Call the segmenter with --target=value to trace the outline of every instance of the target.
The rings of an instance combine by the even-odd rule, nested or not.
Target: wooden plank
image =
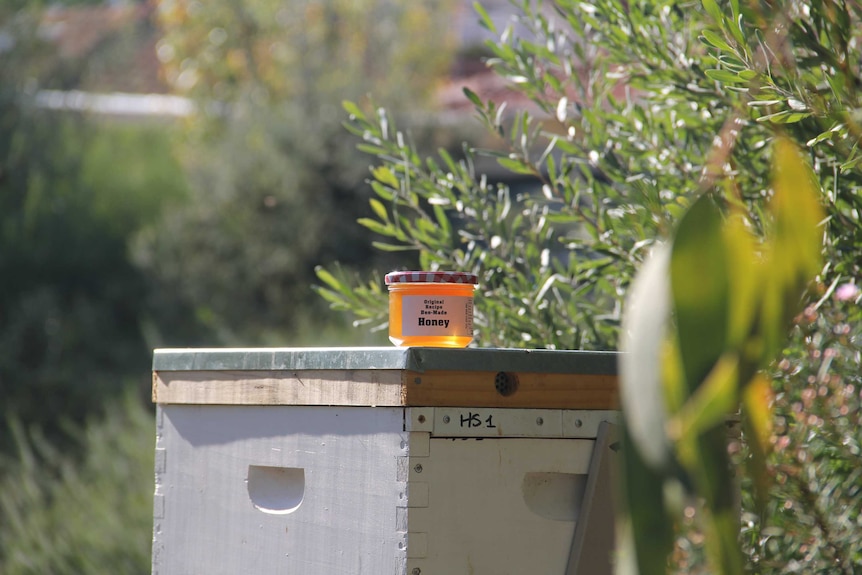
[[[526,373],[508,373],[510,388],[499,391],[497,385],[500,372],[464,371],[340,370],[285,371],[281,370],[254,371],[157,371],[153,373],[153,402],[161,404],[286,405],[312,405],[490,407],[577,409],[618,409],[617,376],[602,374]]]
[[[401,372],[396,370],[343,370],[291,371],[274,370],[270,371],[157,371],[153,373],[153,402],[160,404],[274,405],[342,405],[365,406],[399,406],[403,405],[401,377]]]
[[[616,425],[603,421],[599,427],[597,438],[590,464],[589,473],[567,565],[566,575],[614,575],[613,553],[616,547],[615,538],[615,514],[614,509],[615,489],[617,485],[619,432]]]
[[[617,377],[613,375],[597,374],[531,373],[505,374],[509,384],[498,385],[501,372],[458,371],[404,371],[403,375],[404,401],[406,406],[491,407],[582,409],[619,409]]]

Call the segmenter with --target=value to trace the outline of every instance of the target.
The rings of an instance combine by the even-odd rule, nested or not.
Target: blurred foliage
[[[150,347],[144,333],[151,318],[143,275],[129,259],[131,239],[170,205],[187,197],[183,174],[173,155],[170,132],[164,125],[98,122],[77,113],[44,110],[35,104],[35,95],[42,89],[86,88],[87,66],[79,61],[61,59],[41,28],[42,2],[0,4],[0,313],[0,535],[0,573],[148,573],[152,519],[153,418],[139,399],[149,388]]]
[[[253,95],[255,104],[289,105],[292,101],[323,120],[338,111],[332,107],[333,94],[363,94],[370,88],[382,89],[401,98],[402,102],[416,104],[438,80],[449,64],[447,49],[453,39],[444,25],[449,19],[446,1],[434,7],[405,1],[345,0],[285,2],[274,0],[233,1],[222,0],[205,4],[187,0],[161,0],[158,4],[159,18],[165,32],[158,48],[160,58],[165,64],[169,81],[177,88],[210,103],[249,104],[243,100]]]
[[[147,41],[150,23],[143,20],[103,37],[83,57],[60,58],[42,19],[45,2],[6,2],[0,5],[0,376],[3,399],[0,433],[0,561],[1,573],[148,573],[152,518],[152,429],[146,410],[130,397],[147,388],[152,346],[185,345],[284,341],[286,334],[298,334],[294,343],[335,343],[345,338],[342,322],[319,317],[326,308],[309,301],[313,262],[338,256],[362,264],[373,252],[345,222],[362,206],[362,166],[340,128],[339,99],[385,88],[403,98],[404,108],[422,103],[450,61],[444,2],[430,6],[408,3],[274,2],[158,3],[166,38],[156,46],[173,86],[197,99],[202,114],[188,121],[180,166],[176,159],[172,129],[161,123],[134,123],[112,118],[101,121],[71,112],[52,112],[36,107],[34,97],[42,89],[70,90],[139,89],[134,73],[119,88],[115,76],[134,65],[139,43]],[[124,392],[130,396],[123,404],[110,399]]]
[[[50,46],[38,40],[36,12],[24,9],[3,15],[3,31],[11,41],[4,50],[4,65],[0,70],[0,283],[0,386],[4,415],[14,413],[22,420],[58,431],[64,418],[78,419],[98,407],[100,398],[117,393],[127,383],[145,384],[150,355],[141,329],[146,313],[142,276],[128,258],[129,241],[137,231],[156,218],[168,201],[185,195],[182,173],[172,155],[169,137],[163,127],[95,125],[78,115],[40,110],[32,104],[32,95],[66,65],[54,56]],[[3,434],[0,447],[8,447],[8,435]]]
[[[17,448],[14,458],[0,455],[0,571],[6,575],[56,574],[149,574],[152,524],[153,460],[155,438],[151,411],[145,408],[137,394],[127,393],[106,403],[104,416],[90,418],[84,426],[74,432],[80,439],[84,455],[82,461],[58,449],[52,440],[17,417],[11,418],[11,429]]]
[[[783,347],[791,320],[801,311],[799,298],[821,269],[819,229],[823,216],[813,175],[802,157],[786,138],[775,142],[772,198],[762,221],[770,231],[761,241],[750,233],[745,214],[732,211],[725,221],[718,205],[710,195],[700,196],[681,219],[669,245],[660,247],[633,284],[626,308],[620,366],[622,406],[630,439],[624,443],[626,468],[624,478],[620,573],[651,573],[664,571],[672,544],[672,532],[652,530],[657,517],[667,517],[667,524],[683,514],[682,504],[665,494],[673,491],[703,500],[704,545],[714,573],[730,574],[743,572],[743,558],[737,539],[740,529],[735,485],[728,456],[726,421],[742,407],[742,420],[750,456],[748,460],[755,509],[762,510],[771,487],[765,461],[771,431],[769,383],[761,372]],[[642,400],[644,395],[659,398],[658,406]],[[638,469],[637,475],[627,473],[628,469]]]
[[[341,130],[340,100],[345,97],[361,98],[370,91],[386,94],[399,110],[421,109],[452,58],[447,9],[451,3],[313,1],[287,2],[273,0],[200,2],[164,0],[157,4],[164,37],[156,47],[174,89],[194,97],[201,112],[189,121],[183,154],[194,196],[189,205],[170,214],[136,246],[136,258],[157,290],[174,293],[195,308],[197,319],[207,327],[206,343],[239,345],[299,343],[334,344],[333,333],[322,333],[316,326],[339,323],[310,291],[315,263],[339,259],[357,267],[380,264],[364,232],[351,225],[357,214],[367,210],[367,189],[362,182],[365,166],[356,156],[353,142]],[[177,342],[176,333],[165,324],[160,335],[162,342]]]
[[[136,397],[148,389],[151,348],[158,345],[273,341],[289,333],[329,345],[344,337],[341,323],[322,321],[307,295],[313,261],[336,256],[363,263],[372,251],[343,222],[358,210],[363,166],[350,158],[356,153],[340,128],[339,102],[343,96],[360,97],[370,88],[388,87],[409,106],[422,102],[450,59],[442,14],[416,3],[334,3],[315,2],[296,12],[296,3],[187,3],[189,19],[175,19],[174,5],[161,12],[167,36],[158,47],[172,81],[198,99],[204,114],[189,123],[182,167],[176,161],[172,129],[161,123],[134,123],[38,109],[33,98],[41,89],[117,89],[114,75],[132,65],[138,44],[146,39],[147,21],[104,37],[85,58],[61,59],[41,21],[44,2],[6,2],[0,5],[0,390],[0,573],[149,573],[152,532],[153,417]],[[204,72],[190,89],[174,72],[187,70],[203,38],[206,53],[194,69]],[[250,49],[248,60],[237,59],[234,39]],[[234,10],[255,12],[255,19],[236,18]],[[121,89],[137,88],[133,77]]]
[[[825,293],[822,302],[811,304],[799,317],[790,344],[770,373],[774,381],[773,430],[770,439],[771,448],[767,460],[770,496],[760,515],[747,510],[757,510],[749,499],[752,492],[743,482],[743,545],[752,561],[752,567],[766,573],[808,572],[813,573],[855,573],[862,564],[862,474],[858,464],[862,451],[862,379],[858,367],[862,358],[862,317],[859,295]],[[736,461],[750,460],[748,443],[733,443],[730,448]]]
[[[364,141],[359,147],[373,156],[371,216],[358,222],[378,235],[377,248],[418,259],[422,269],[462,269],[480,274],[475,320],[478,345],[558,348],[612,348],[618,345],[623,299],[645,257],[661,239],[678,238],[653,275],[673,283],[673,295],[644,321],[656,330],[670,313],[679,336],[664,346],[661,333],[651,335],[655,353],[637,370],[660,370],[665,392],[638,391],[636,400],[661,432],[641,437],[630,427],[626,463],[637,502],[652,498],[647,507],[632,510],[640,553],[621,556],[620,570],[647,572],[742,572],[782,572],[853,573],[860,535],[858,456],[860,433],[853,409],[859,402],[860,270],[862,239],[858,166],[860,61],[857,56],[862,13],[857,3],[831,2],[600,1],[588,4],[565,0],[547,2],[514,1],[518,17],[499,25],[477,4],[478,17],[496,37],[487,63],[530,105],[517,110],[465,90],[482,124],[500,139],[505,151],[466,147],[457,159],[444,150],[432,157],[420,153],[385,110],[347,101],[348,129]],[[319,292],[334,307],[375,328],[386,325],[386,294],[377,281],[334,267],[318,268]],[[476,166],[486,156],[514,174],[534,177],[535,192],[516,193],[504,184],[492,184]],[[723,419],[742,402],[743,436],[728,445]],[[732,472],[742,487],[742,522],[732,499]],[[677,492],[664,486],[664,474],[681,478]],[[804,149],[804,159],[783,150]],[[727,449],[735,466],[727,468]]]

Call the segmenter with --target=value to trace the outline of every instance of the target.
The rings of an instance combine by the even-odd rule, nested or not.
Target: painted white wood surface
[[[470,439],[431,437],[429,453],[425,458],[411,453],[409,482],[411,490],[420,485],[426,485],[427,508],[409,508],[407,574],[418,568],[421,575],[524,575],[533,574],[562,575],[565,571],[595,440],[534,438]],[[420,549],[414,549],[414,542],[419,542]]]
[[[568,420],[585,421],[583,412],[562,413],[530,409],[503,410],[395,407],[166,405],[157,406],[156,490],[154,516],[153,574],[160,575],[228,574],[233,575],[297,574],[406,575],[508,575],[565,573],[595,441],[587,438],[542,437]],[[534,437],[497,437],[498,429],[517,435]],[[476,420],[486,437],[466,437],[477,432]]]
[[[156,489],[154,520],[153,574],[164,575],[253,575],[276,574],[321,575],[393,574],[403,572],[406,555],[404,531],[398,529],[399,506],[406,506],[405,469],[409,449],[408,434],[403,432],[403,408],[389,407],[207,406],[158,405],[157,422]]]

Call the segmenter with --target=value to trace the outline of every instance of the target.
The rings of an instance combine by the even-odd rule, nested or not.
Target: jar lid
[[[385,274],[385,284],[388,285],[395,283],[445,283],[468,284],[478,284],[478,275],[466,272],[442,271],[431,272],[427,271],[397,271]]]

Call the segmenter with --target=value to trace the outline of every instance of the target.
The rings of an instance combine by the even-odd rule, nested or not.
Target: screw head
[[[426,419],[424,415],[419,415],[418,417],[418,421],[419,423],[423,423],[427,420]]]
[[[580,419],[576,419],[574,422],[575,427],[577,428],[581,428],[583,425],[583,421]]]
[[[420,575],[421,573],[421,569],[417,567],[416,567],[412,569],[411,574],[412,575]]]
[[[542,417],[537,417],[536,422],[536,424],[540,426],[543,425],[544,421]]]
[[[423,469],[423,466],[420,464],[416,464],[413,469],[417,473],[422,473]]]
[[[446,415],[442,417],[443,423],[448,424],[450,421],[450,416]]]

